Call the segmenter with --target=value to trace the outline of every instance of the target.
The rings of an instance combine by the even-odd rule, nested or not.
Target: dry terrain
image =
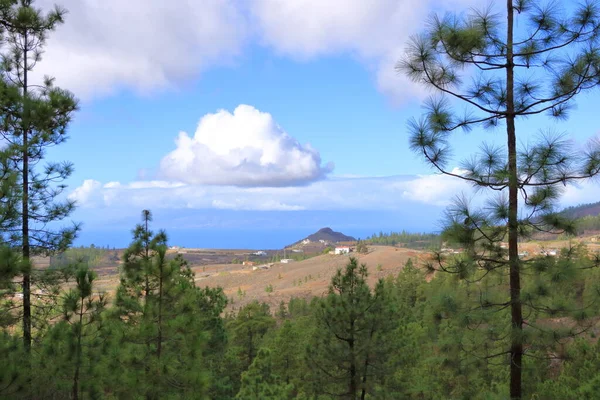
[[[170,251],[172,257],[179,252],[189,261],[196,277],[197,286],[222,287],[230,300],[230,309],[236,309],[253,300],[265,301],[275,308],[282,301],[287,301],[292,297],[303,297],[308,298],[326,293],[331,279],[337,269],[344,267],[348,263],[349,255],[335,255],[327,254],[314,256],[305,260],[286,263],[269,263],[273,256],[283,255],[281,251],[267,251],[267,256],[254,256],[251,250],[186,249],[182,251]],[[398,247],[384,246],[369,246],[369,254],[350,253],[362,263],[366,263],[369,268],[369,280],[372,285],[380,278],[397,275],[410,257],[418,266],[428,256],[428,252]],[[99,274],[96,284],[97,291],[112,293],[118,284],[119,262],[107,262],[95,268]],[[540,254],[544,248],[547,251],[558,250],[569,245],[568,240],[555,240],[551,241],[534,241],[520,244],[520,252],[528,252],[526,258]],[[576,239],[571,242],[584,242],[592,252],[600,252],[600,241],[595,235]],[[253,261],[254,265],[233,264],[231,260],[244,261]],[[263,265],[269,265],[269,269],[254,269]]]
[[[332,255],[328,254],[314,257],[303,261],[293,262],[288,264],[274,263],[270,268],[265,270],[239,266],[223,265],[200,267],[194,267],[198,286],[222,287],[232,302],[232,307],[236,308],[253,300],[261,300],[275,307],[282,301],[286,302],[292,297],[304,297],[308,298],[326,293],[332,277],[338,269],[343,267],[348,263],[349,255]],[[382,246],[371,246],[368,254],[362,254],[352,253],[351,255],[369,267],[369,283],[374,283],[380,278],[390,275],[397,275],[409,258],[413,258],[415,262],[425,257],[427,253],[413,250]],[[272,286],[272,293],[266,290]]]
[[[260,269],[254,270],[253,266],[246,266],[239,264],[220,264],[198,265],[191,256],[189,260],[195,273],[197,286],[222,287],[230,300],[232,310],[254,300],[260,300],[274,306],[293,297],[311,297],[315,295],[321,295],[326,292],[330,281],[336,270],[343,267],[348,263],[349,255],[333,255],[328,254],[317,256],[301,261],[287,263],[268,263],[266,256],[263,264],[257,262],[254,266],[271,265],[269,269]],[[427,252],[383,246],[370,246],[368,254],[351,253],[362,263],[366,263],[369,268],[370,282],[374,283],[380,278],[390,275],[396,276],[406,262],[410,258],[417,262],[427,256]],[[118,275],[112,274],[100,274],[96,283],[96,290],[112,292],[118,283]],[[241,255],[247,251],[222,250],[217,252]],[[268,285],[272,286],[272,292],[267,292]]]

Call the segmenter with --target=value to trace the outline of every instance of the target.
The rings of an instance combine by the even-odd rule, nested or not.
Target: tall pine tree
[[[590,142],[587,148],[576,151],[559,135],[545,133],[534,139],[529,132],[518,133],[522,147],[517,146],[518,122],[541,114],[563,120],[578,94],[596,87],[600,81],[600,51],[598,45],[600,22],[598,3],[591,1],[579,4],[525,0],[506,0],[498,11],[492,7],[464,15],[434,16],[427,31],[414,37],[398,67],[411,78],[436,92],[437,96],[427,100],[424,118],[410,121],[410,144],[435,170],[496,194],[482,210],[474,210],[467,201],[459,201],[449,212],[449,228],[455,239],[469,250],[467,260],[456,259],[438,267],[464,278],[478,280],[493,270],[510,278],[504,298],[490,299],[482,305],[509,308],[510,343],[508,348],[510,375],[510,398],[522,399],[522,373],[524,350],[524,308],[530,305],[522,296],[523,278],[531,269],[519,256],[518,240],[533,231],[556,232],[573,232],[573,226],[555,211],[563,185],[595,176],[600,170],[600,148],[597,142]],[[462,173],[453,169],[450,142],[452,134],[461,129],[468,130],[479,128],[503,128],[506,146],[484,144],[479,154],[461,163]],[[458,104],[465,107],[464,113],[453,110]],[[517,20],[522,22],[522,29],[516,29]],[[500,244],[508,241],[507,252]]]
[[[23,295],[23,338],[26,349],[30,349],[32,338],[32,319],[31,300],[32,266],[30,257],[66,249],[72,242],[79,227],[75,225],[56,230],[54,224],[66,218],[74,210],[74,202],[67,200],[58,202],[57,198],[66,187],[61,183],[71,174],[73,168],[70,163],[51,163],[39,165],[44,159],[48,148],[63,143],[67,138],[67,127],[77,107],[77,103],[71,93],[53,86],[52,78],[45,78],[43,83],[32,82],[30,74],[41,59],[47,35],[63,22],[65,10],[57,7],[46,14],[34,7],[34,0],[1,0],[0,5],[0,24],[3,28],[4,52],[0,66],[1,87],[0,106],[1,115],[0,134],[8,145],[11,167],[17,174],[20,187],[20,206],[18,210],[19,225],[10,229],[9,239],[12,244],[20,249],[23,257],[22,277]]]

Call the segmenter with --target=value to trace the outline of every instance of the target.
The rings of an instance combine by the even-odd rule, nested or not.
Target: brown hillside
[[[223,287],[227,295],[234,303],[229,305],[235,309],[253,300],[265,301],[274,308],[282,301],[286,302],[292,297],[302,297],[309,298],[316,295],[320,296],[327,292],[331,278],[339,268],[343,268],[349,261],[349,255],[331,255],[327,254],[315,257],[307,260],[286,264],[276,263],[268,270],[252,270],[252,267],[245,267],[237,265],[219,265],[194,268],[198,286]],[[380,278],[398,273],[409,258],[417,258],[422,259],[426,256],[425,252],[381,246],[372,246],[368,254],[350,254],[358,259],[360,263],[366,263],[369,268],[369,281],[372,285]],[[267,293],[266,289],[271,284],[273,288],[273,293]],[[239,290],[246,293],[240,295]]]

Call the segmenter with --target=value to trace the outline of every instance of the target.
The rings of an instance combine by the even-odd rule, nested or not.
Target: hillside
[[[301,261],[286,263],[266,263],[271,267],[262,269],[247,265],[223,263],[208,265],[202,265],[191,261],[191,267],[195,274],[197,286],[222,287],[230,300],[229,309],[236,309],[254,300],[269,303],[274,311],[281,301],[287,302],[292,297],[310,298],[315,295],[320,296],[327,292],[332,277],[338,268],[342,268],[348,263],[349,255],[336,255],[324,254]],[[369,254],[352,253],[352,256],[358,258],[359,262],[367,264],[369,271],[369,284],[374,285],[378,279],[397,275],[410,257],[416,265],[421,265],[429,253],[421,251],[383,246],[369,246]],[[96,290],[109,292],[112,297],[119,281],[118,274],[114,272],[100,275],[95,283]],[[186,258],[190,254],[183,254]],[[267,287],[272,288],[267,292]]]

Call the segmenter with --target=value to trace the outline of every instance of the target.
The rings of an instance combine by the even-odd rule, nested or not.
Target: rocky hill
[[[341,242],[356,241],[355,237],[348,236],[340,232],[333,231],[331,228],[327,227],[321,229],[316,232],[297,242],[294,245],[305,243],[310,243],[319,242],[323,241],[329,244],[333,244]]]

